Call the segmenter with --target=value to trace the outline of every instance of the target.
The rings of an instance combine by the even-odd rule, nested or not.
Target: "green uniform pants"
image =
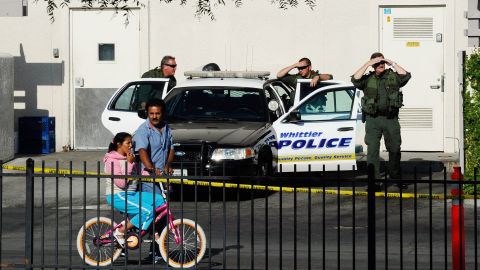
[[[367,116],[366,118],[365,133],[365,142],[367,146],[367,163],[373,165],[375,169],[375,176],[377,179],[381,179],[380,174],[380,156],[379,158],[380,141],[383,135],[385,143],[389,156],[388,170],[390,177],[396,179],[400,178],[401,141],[400,126],[397,116],[389,120],[384,116],[379,116],[375,117]]]

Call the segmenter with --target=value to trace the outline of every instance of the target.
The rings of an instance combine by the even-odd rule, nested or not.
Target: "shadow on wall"
[[[18,130],[18,118],[24,116],[48,116],[49,114],[48,110],[42,110],[38,109],[38,86],[46,85],[57,86],[62,85],[64,82],[65,65],[63,60],[61,63],[27,63],[22,43],[20,46],[20,56],[14,58],[14,90],[21,91],[25,91],[24,96],[14,96],[14,102],[16,103],[25,104],[24,108],[17,108],[14,113],[15,119],[15,130]]]

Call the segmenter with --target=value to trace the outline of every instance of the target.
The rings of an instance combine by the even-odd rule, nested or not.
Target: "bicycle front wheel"
[[[160,236],[160,251],[163,258],[171,267],[178,268],[189,268],[195,266],[204,256],[206,249],[206,239],[204,231],[200,225],[189,219],[182,219],[173,220],[174,228],[168,229],[168,225],[164,228]],[[175,237],[175,230],[178,229],[181,238],[181,242],[177,244]]]
[[[112,263],[120,256],[122,248],[118,245],[116,241],[107,241],[103,242],[102,239],[109,239],[109,236],[105,235],[106,232],[112,228],[112,220],[105,217],[94,217],[87,221],[80,229],[77,236],[77,249],[81,258],[88,264],[94,266],[106,266]]]

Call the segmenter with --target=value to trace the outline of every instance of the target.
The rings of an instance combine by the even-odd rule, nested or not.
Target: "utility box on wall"
[[[14,59],[12,55],[0,53],[0,107],[2,111],[0,115],[0,160],[6,161],[12,159],[14,156],[14,112],[13,90],[14,80]]]
[[[55,152],[55,117],[23,117],[19,118],[19,123],[18,127],[19,131],[19,152],[27,154],[45,154]]]

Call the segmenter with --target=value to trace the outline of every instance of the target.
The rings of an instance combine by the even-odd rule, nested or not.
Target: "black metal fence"
[[[479,197],[476,193],[479,181],[452,180],[446,169],[427,163],[403,172],[403,180],[375,180],[364,171],[298,174],[266,177],[200,176],[175,176],[165,180],[170,209],[177,218],[188,218],[196,221],[205,231],[207,242],[205,257],[193,267],[200,269],[478,269],[478,235],[480,231],[478,224]],[[60,170],[58,161],[49,169],[43,161],[36,170],[31,159],[25,168],[6,168],[26,171],[16,172],[0,170],[0,268],[61,268],[78,269],[93,268],[124,269],[149,268],[171,268],[164,261],[155,263],[144,261],[149,252],[149,244],[145,243],[135,250],[126,250],[126,254],[107,267],[89,266],[77,253],[76,239],[79,229],[92,217],[100,216],[113,217],[119,223],[125,216],[115,212],[106,202],[103,171],[100,163],[90,164],[83,162],[81,171],[75,171],[71,161],[67,170]],[[473,192],[467,196],[454,190],[468,183]],[[398,189],[395,184],[408,184],[408,189]],[[384,183],[382,190],[375,190],[375,184]]]

